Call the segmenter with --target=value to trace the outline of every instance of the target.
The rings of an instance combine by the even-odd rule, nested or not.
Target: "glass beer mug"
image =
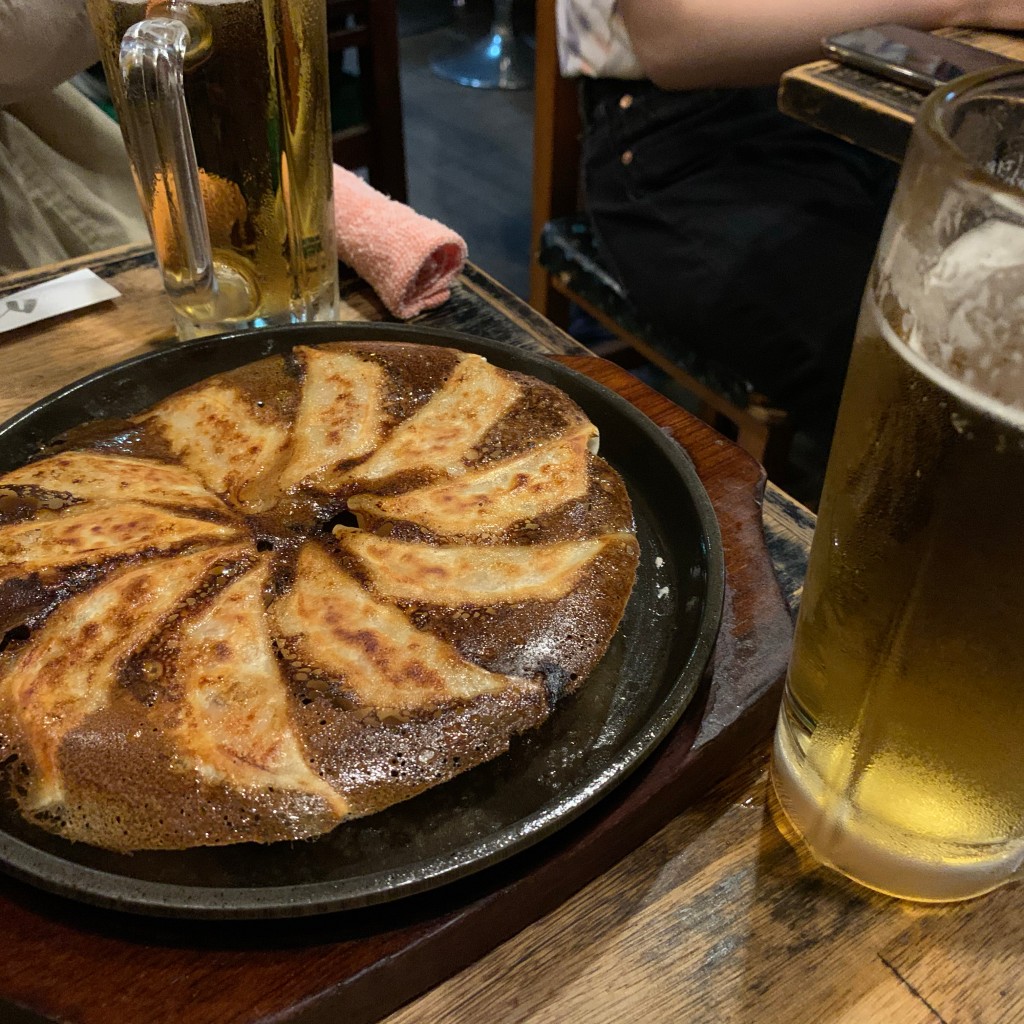
[[[325,0],[86,0],[145,214],[181,339],[237,328],[335,319],[338,299],[338,269],[334,236]]]
[[[973,897],[1020,875],[1024,852],[1024,772],[1019,761],[1024,735],[1024,95],[1024,71],[1004,71],[966,78],[929,96],[919,116],[866,290],[824,488],[773,755],[772,776],[783,810],[819,860],[874,889],[911,900],[942,901]]]

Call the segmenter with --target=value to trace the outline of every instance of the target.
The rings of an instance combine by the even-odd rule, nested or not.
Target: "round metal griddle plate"
[[[624,476],[633,502],[641,550],[637,581],[618,632],[603,660],[579,692],[562,703],[543,727],[514,740],[508,753],[422,795],[370,817],[345,823],[317,840],[122,855],[63,840],[26,823],[8,800],[0,808],[0,866],[13,875],[50,891],[98,905],[145,914],[192,918],[294,917],[362,907],[426,891],[488,867],[545,838],[589,808],[633,771],[657,746],[685,710],[709,662],[720,621],[724,584],[722,548],[713,509],[690,461],[648,418],[614,392],[551,360],[498,343],[447,331],[395,325],[318,324],[217,336],[153,352],[100,371],[43,400],[0,427],[0,473],[20,465],[63,431],[90,419],[131,416],[189,383],[293,347],[335,341],[398,341],[447,346],[482,354],[494,364],[554,383],[576,400],[601,431],[601,453]]]

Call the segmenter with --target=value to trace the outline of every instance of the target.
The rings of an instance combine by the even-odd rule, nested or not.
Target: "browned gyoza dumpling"
[[[0,744],[9,785],[25,817],[68,838],[122,851],[311,837],[418,793],[506,750],[511,736],[542,723],[559,697],[580,685],[609,645],[633,584],[638,556],[631,509],[621,478],[596,454],[597,431],[578,407],[556,388],[452,349],[393,343],[335,343],[266,359],[186,388],[126,423],[88,429],[59,451],[0,478]]]

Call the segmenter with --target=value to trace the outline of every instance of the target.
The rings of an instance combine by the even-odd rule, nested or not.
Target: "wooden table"
[[[290,922],[255,922],[225,941],[215,922],[171,932],[148,920],[94,910],[0,876],[0,1021],[224,1022],[369,1020],[376,1005],[388,1024],[510,1022],[728,1021],[733,1022],[1005,1022],[1024,1019],[1024,983],[1017,965],[1024,929],[1019,890],[1011,886],[972,903],[936,908],[908,906],[867,892],[819,868],[779,832],[767,777],[767,740],[777,687],[762,703],[756,743],[734,762],[716,787],[687,801],[688,806],[634,848],[608,851],[604,868],[580,886],[549,881],[547,891],[529,890],[537,906],[516,905],[512,918],[466,948],[464,930],[429,960],[430,972],[396,979],[403,994],[419,996],[399,1009],[395,991],[371,991],[371,1006],[348,1007],[334,985],[338,949],[354,941],[385,944],[386,911],[372,909],[355,923],[341,915]],[[87,261],[124,293],[124,300],[0,337],[4,371],[0,392],[0,419],[90,370],[170,340],[170,315],[148,252],[118,251]],[[416,321],[470,330],[564,359],[582,349],[483,273],[468,267],[447,306]],[[764,494],[763,529],[781,591],[792,608],[798,600],[813,518],[770,485]],[[636,399],[703,440],[697,466],[738,451],[637,384]],[[359,281],[346,283],[344,315],[353,320],[385,319],[372,293]],[[758,556],[760,536],[734,536],[743,524],[725,523],[734,572],[745,573]],[[0,281],[0,295],[61,270],[64,266]],[[743,652],[754,667],[785,652],[764,647]],[[736,490],[757,482],[756,466],[746,460]],[[736,616],[758,614],[737,601]]]
[[[902,159],[917,112],[924,98],[924,94],[873,75],[829,60],[820,60],[790,70],[783,74],[779,94],[779,107],[784,113],[895,161]],[[1018,60],[1024,60],[1024,35],[964,28],[938,30],[938,33]]]

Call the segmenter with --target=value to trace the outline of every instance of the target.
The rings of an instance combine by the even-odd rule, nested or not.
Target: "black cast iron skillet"
[[[602,454],[624,477],[634,505],[641,556],[637,581],[619,630],[602,662],[579,692],[562,703],[543,727],[514,741],[510,752],[418,797],[370,817],[346,823],[317,840],[122,855],[63,840],[24,822],[10,801],[0,806],[0,868],[39,887],[101,906],[154,915],[194,918],[294,917],[367,906],[428,890],[488,867],[544,839],[589,808],[632,772],[657,746],[684,711],[708,665],[719,625],[724,591],[723,550],[712,506],[688,457],[656,425],[616,393],[551,360],[503,344],[443,330],[396,325],[318,324],[223,335],[162,349],[97,372],[40,401],[0,427],[0,473],[22,464],[63,431],[92,419],[131,416],[189,383],[293,347],[343,340],[398,341],[447,346],[481,354],[498,366],[530,374],[564,389],[600,429]]]

